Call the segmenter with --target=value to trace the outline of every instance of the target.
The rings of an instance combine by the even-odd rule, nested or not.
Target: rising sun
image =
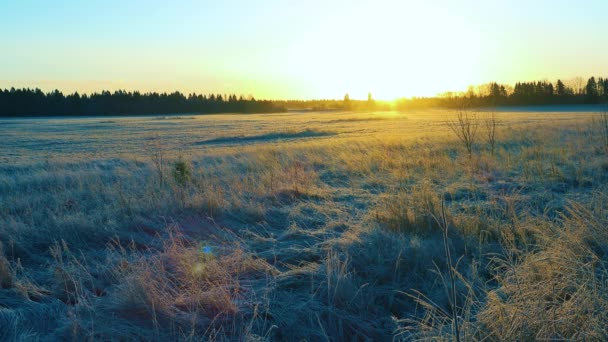
[[[336,98],[347,92],[353,98],[366,98],[369,91],[378,99],[389,100],[405,96],[433,96],[447,89],[463,90],[476,79],[477,50],[474,32],[464,21],[429,5],[410,6],[393,4],[378,15],[370,18],[366,6],[352,6],[348,15],[327,17],[309,30],[291,49],[283,67],[312,90],[311,97],[322,97],[332,93]],[[433,22],[418,15],[416,11],[434,11]]]

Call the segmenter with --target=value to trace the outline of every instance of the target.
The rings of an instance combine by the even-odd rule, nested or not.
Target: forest
[[[471,86],[466,92],[446,92],[433,97],[400,98],[392,103],[385,101],[375,101],[369,93],[367,100],[351,99],[347,93],[342,100],[328,99],[302,100],[257,100],[252,97],[216,94],[203,95],[194,93],[185,95],[177,91],[170,93],[144,93],[121,90],[81,95],[77,92],[66,95],[58,90],[46,93],[39,89],[8,89],[0,90],[0,116],[7,117],[34,116],[131,115],[196,113],[201,114],[226,113],[267,113],[284,112],[289,109],[321,111],[332,110],[362,111],[385,110],[406,110],[420,108],[469,108],[544,105],[568,105],[601,104],[606,103],[608,96],[608,78],[590,77],[586,83],[579,77],[566,83],[560,80],[553,83],[546,81],[518,82],[513,86],[493,82],[475,87]]]
[[[470,88],[465,92],[447,92],[435,97],[427,97],[403,98],[396,101],[395,105],[397,109],[405,109],[434,107],[447,108],[515,106],[546,105],[569,105],[604,104],[608,98],[608,78],[597,77],[590,77],[585,84],[584,80],[579,77],[569,81],[568,85],[563,81],[558,79],[555,84],[545,81],[517,82],[514,87],[494,82]]]
[[[217,113],[259,113],[282,112],[286,109],[270,101],[256,99],[252,97],[247,98],[230,95],[213,94],[207,95],[191,94],[187,96],[179,92],[167,93],[150,93],[130,92],[119,90],[114,92],[106,91],[89,95],[85,94],[81,95],[77,92],[67,95],[58,90],[46,93],[39,89],[12,89],[0,90],[0,116],[18,117],[23,116],[43,116],[122,115],[171,114],[194,113],[206,114]]]

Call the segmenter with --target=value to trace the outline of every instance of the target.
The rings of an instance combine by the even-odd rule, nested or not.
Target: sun
[[[285,67],[298,81],[307,85],[312,97],[343,96],[346,92],[353,98],[365,99],[369,91],[378,99],[390,100],[406,96],[433,96],[446,90],[463,90],[476,80],[477,44],[474,31],[463,21],[435,8],[396,3],[380,12],[377,8],[373,9],[374,16],[369,15],[371,9],[364,7],[352,7],[347,14],[331,17],[314,25],[292,48],[287,58]],[[434,11],[433,22],[416,14],[416,11]]]

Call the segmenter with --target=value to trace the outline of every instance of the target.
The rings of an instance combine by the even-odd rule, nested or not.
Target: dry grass
[[[198,117],[187,120],[121,121],[123,127],[132,127],[132,141],[120,141],[125,132],[101,132],[96,133],[111,146],[95,153],[61,149],[37,162],[38,152],[30,154],[15,141],[13,150],[0,150],[5,163],[0,166],[0,339],[5,340],[366,340],[452,340],[457,333],[464,340],[606,340],[608,238],[606,209],[608,170],[605,149],[598,147],[603,127],[582,114],[501,113],[498,125],[479,125],[479,137],[469,150],[449,128],[444,112],[417,112],[404,114],[386,113],[296,114]],[[143,153],[131,148],[164,129],[171,133],[151,142]],[[235,136],[240,143],[204,145],[201,140],[228,141]],[[454,262],[446,261],[446,246]],[[288,135],[275,132],[309,132]]]

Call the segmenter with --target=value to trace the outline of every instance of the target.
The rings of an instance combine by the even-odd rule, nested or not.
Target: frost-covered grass
[[[412,113],[326,113],[246,115],[147,118],[6,120],[0,128],[5,143],[0,149],[0,340],[368,340],[415,339],[510,340],[553,339],[605,340],[608,321],[608,188],[608,159],[600,130],[593,126],[592,113],[499,113],[494,154],[485,141],[481,122],[471,157],[446,124],[453,113],[431,111]],[[453,263],[447,263],[444,236],[446,224],[448,247]]]

